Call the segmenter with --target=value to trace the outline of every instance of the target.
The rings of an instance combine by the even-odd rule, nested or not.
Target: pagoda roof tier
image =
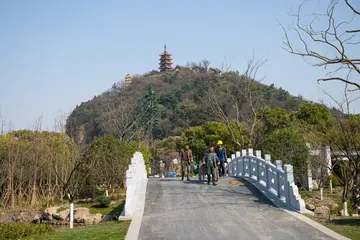
[[[159,63],[160,66],[170,65],[174,64],[172,62],[166,63],[161,63],[163,62]]]
[[[161,54],[159,55],[162,56],[172,56],[172,54],[168,53],[169,52],[165,51]]]
[[[170,57],[163,57],[159,58],[159,60],[172,60],[172,58]]]
[[[171,66],[165,65],[167,66],[161,66],[158,68],[162,69],[160,68],[172,69],[172,66]]]

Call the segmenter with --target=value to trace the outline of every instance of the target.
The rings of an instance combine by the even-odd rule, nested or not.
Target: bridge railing
[[[147,173],[146,172],[145,163],[142,155],[140,152],[136,152],[133,156],[130,163],[127,171],[126,172],[126,199],[124,209],[122,215],[126,217],[131,217],[135,214],[136,208],[139,198],[143,195],[146,190]]]
[[[298,187],[295,185],[293,173],[293,166],[288,164],[283,165],[281,160],[276,160],[275,164],[271,163],[271,157],[268,153],[262,159],[261,151],[257,150],[254,155],[253,149],[247,149],[232,155],[228,160],[227,169],[230,169],[230,176],[243,178],[249,180],[251,183],[260,187],[275,198],[283,205],[285,205],[291,209],[298,211],[305,211],[305,204],[298,192]]]

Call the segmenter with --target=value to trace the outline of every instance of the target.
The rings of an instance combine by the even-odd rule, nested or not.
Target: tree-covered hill
[[[191,68],[169,71],[161,74],[154,70],[141,76],[134,76],[130,86],[126,87],[122,84],[114,84],[111,89],[76,107],[67,120],[66,128],[68,134],[78,142],[89,142],[97,136],[112,134],[125,141],[144,139],[149,136],[153,139],[162,139],[169,136],[179,136],[184,129],[193,126],[198,126],[208,121],[222,121],[224,116],[247,122],[253,121],[252,112],[266,106],[278,107],[288,110],[295,110],[303,100],[299,97],[291,96],[285,89],[277,88],[272,84],[268,86],[256,81],[250,70],[255,71],[254,66],[250,66],[247,72],[241,74],[237,72],[222,72],[216,69],[196,65]]]

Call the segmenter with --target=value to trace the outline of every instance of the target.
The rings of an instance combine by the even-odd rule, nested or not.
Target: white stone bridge
[[[127,174],[127,196],[124,211],[120,219],[132,219],[126,238],[132,240],[138,239],[155,240],[166,239],[191,240],[232,239],[237,240],[242,239],[246,240],[281,239],[348,239],[311,220],[300,213],[305,211],[304,203],[293,180],[292,165],[282,166],[281,161],[276,161],[276,165],[272,165],[269,154],[262,158],[260,151],[256,151],[254,156],[252,148],[232,155],[227,167],[231,172],[230,176],[220,180],[217,186],[202,184],[196,179],[192,179],[189,183],[177,178],[157,179],[147,179],[144,162],[141,153],[135,153]],[[230,184],[231,179],[240,181],[236,184]]]

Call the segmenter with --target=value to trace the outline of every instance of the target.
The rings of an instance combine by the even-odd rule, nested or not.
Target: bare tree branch
[[[360,14],[347,0],[344,0],[349,9],[356,14],[350,21],[336,21],[334,13],[339,4],[339,0],[332,0],[325,14],[315,14],[313,19],[308,26],[301,24],[301,13],[306,1],[304,1],[299,7],[297,13],[292,15],[292,16],[296,18],[296,27],[293,29],[295,32],[302,45],[302,50],[295,49],[285,28],[280,24],[284,32],[285,37],[284,46],[285,50],[292,54],[300,56],[305,59],[307,58],[316,60],[316,63],[311,64],[314,66],[327,68],[331,66],[339,66],[333,71],[329,71],[329,74],[335,74],[339,76],[334,76],[318,79],[318,81],[340,81],[356,88],[352,90],[360,90],[360,84],[359,80],[360,70],[360,58],[353,57],[350,55],[354,52],[346,46],[349,45],[356,45],[360,42],[349,42],[356,37],[356,33],[360,33],[360,29],[345,29],[352,23],[354,18]],[[340,70],[346,69],[357,74],[356,80],[350,80],[349,77],[342,77]],[[315,20],[326,24],[322,30],[315,30],[314,24]],[[327,47],[327,50],[319,50],[323,47]],[[334,55],[329,55],[331,51]]]

